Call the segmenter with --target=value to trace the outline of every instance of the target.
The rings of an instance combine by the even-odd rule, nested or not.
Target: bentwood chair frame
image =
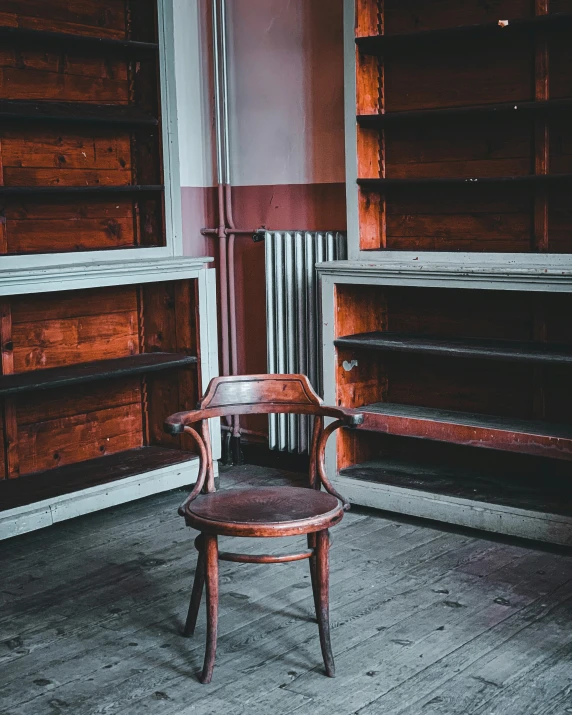
[[[207,643],[201,682],[210,683],[216,656],[218,605],[218,560],[248,563],[282,563],[308,558],[322,653],[327,676],[334,677],[334,663],[330,640],[329,611],[329,528],[338,523],[349,508],[349,502],[335,490],[325,471],[325,449],[328,438],[339,427],[353,427],[363,422],[363,416],[354,410],[325,406],[304,375],[252,375],[214,378],[195,411],[176,413],[166,420],[164,429],[171,434],[189,433],[197,443],[200,461],[199,475],[192,491],[179,510],[187,525],[201,531],[194,543],[199,553],[184,636],[193,636],[205,582],[207,603]],[[314,416],[308,486],[312,491],[298,487],[270,487],[248,490],[248,502],[242,489],[216,492],[208,419],[240,414],[267,414],[271,413],[305,414]],[[246,537],[275,537],[307,534],[308,549],[300,553],[277,556],[218,552],[218,535]],[[324,428],[324,418],[335,419]],[[258,508],[262,514],[259,519],[256,513]]]

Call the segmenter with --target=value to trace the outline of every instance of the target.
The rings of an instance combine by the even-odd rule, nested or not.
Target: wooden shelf
[[[548,457],[565,460],[572,460],[572,424],[551,423],[534,420],[526,420],[391,403],[373,403],[358,408],[360,413],[364,413],[364,422],[357,429],[464,445]]]
[[[538,481],[523,478],[517,473],[504,473],[502,477],[495,475],[487,475],[468,469],[459,469],[444,465],[438,465],[398,459],[386,458],[357,464],[340,471],[340,476],[365,482],[371,485],[380,484],[444,496],[491,504],[496,504],[540,512],[572,516],[572,485],[562,483],[557,476],[551,478],[549,464],[538,476]]]
[[[427,43],[431,44],[452,41],[462,42],[473,38],[483,41],[497,37],[509,38],[517,33],[538,31],[546,29],[567,30],[572,24],[572,13],[555,13],[548,15],[538,16],[529,18],[509,19],[507,26],[501,27],[498,22],[469,25],[399,34],[389,35],[376,35],[356,38],[356,45],[361,53],[367,55],[378,55],[404,48],[411,48],[411,46],[421,46]]]
[[[566,345],[521,341],[472,339],[468,338],[447,338],[404,333],[380,332],[372,332],[342,337],[334,340],[336,347],[344,348],[348,347],[366,350],[389,352],[403,352],[444,356],[486,359],[541,364],[572,364],[572,345]]]
[[[35,101],[25,100],[20,101],[0,99],[0,121],[7,121],[49,123],[53,122],[62,123],[117,126],[158,126],[158,119],[143,113],[136,107],[129,105],[98,104],[67,102]]]
[[[529,114],[549,114],[572,108],[572,99],[552,99],[554,100],[514,102],[468,106],[389,112],[382,114],[361,114],[356,117],[358,125],[364,128],[376,128],[394,124],[400,124],[407,121],[424,121],[480,117],[480,116],[493,117],[505,116],[511,114],[518,116],[524,113]]]
[[[0,30],[0,40],[8,41],[12,40],[21,43],[27,43],[36,45],[55,45],[59,48],[64,47],[72,47],[76,49],[89,51],[100,50],[133,54],[148,53],[156,53],[159,47],[158,43],[141,42],[137,41],[116,39],[47,31],[43,31],[17,27],[10,27],[2,26]]]
[[[475,187],[483,185],[511,184],[516,185],[520,184],[530,185],[572,181],[572,173],[561,174],[532,175],[488,177],[446,177],[412,178],[393,178],[369,179],[358,178],[357,182],[363,189],[382,190],[389,188],[405,188],[415,186],[464,186]]]
[[[0,376],[0,396],[4,397],[10,395],[49,389],[68,387],[72,385],[91,382],[104,379],[118,378],[133,375],[185,367],[197,363],[197,357],[180,354],[158,352],[156,353],[144,353],[122,358],[110,359],[58,367]]]
[[[0,197],[5,196],[28,196],[33,195],[50,196],[83,195],[131,194],[150,193],[160,193],[164,191],[164,185],[123,185],[119,186],[13,186],[0,186]]]
[[[0,480],[0,512],[103,484],[111,483],[128,477],[146,473],[164,467],[189,461],[197,456],[194,453],[160,447],[149,446],[137,448],[29,475],[24,475],[16,479]]]

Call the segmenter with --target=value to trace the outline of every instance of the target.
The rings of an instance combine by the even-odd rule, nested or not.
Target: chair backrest
[[[347,505],[347,501],[334,489],[325,472],[324,463],[324,452],[327,439],[334,430],[342,426],[357,426],[363,422],[363,415],[340,407],[325,406],[313,389],[307,377],[301,374],[276,375],[249,375],[213,378],[210,383],[204,396],[194,411],[180,412],[172,415],[165,420],[165,430],[172,435],[188,432],[196,441],[200,454],[201,468],[194,488],[179,512],[184,515],[184,509],[203,489],[209,492],[215,491],[213,463],[208,423],[210,418],[241,414],[295,413],[315,415],[310,461],[309,486],[316,488],[323,486]],[[335,419],[324,431],[324,417],[331,417]],[[200,433],[194,426],[201,422]]]
[[[213,416],[222,416],[233,414],[266,414],[279,412],[292,413],[321,414],[322,401],[313,389],[307,377],[301,374],[291,375],[251,375],[214,378],[210,383],[203,398],[199,403],[198,410],[212,410]]]

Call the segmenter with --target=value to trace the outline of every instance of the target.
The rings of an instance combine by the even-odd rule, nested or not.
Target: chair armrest
[[[364,423],[364,414],[359,411],[359,409],[338,407],[327,407],[324,409],[328,410],[328,414],[326,416],[334,417],[343,424],[337,426],[356,427]]]
[[[164,422],[164,431],[169,434],[174,435],[178,435],[184,433],[186,427],[209,417],[208,409],[200,410],[187,411],[175,413],[166,418]]]
[[[346,408],[337,408],[342,413],[337,420],[333,422],[324,429],[318,442],[317,451],[317,470],[319,479],[326,490],[341,501],[345,512],[350,509],[350,502],[337,491],[330,481],[325,471],[325,451],[327,442],[332,433],[341,427],[355,427],[364,422],[364,415],[357,410]]]
[[[164,423],[164,429],[168,434],[175,435],[181,434],[185,431],[185,427],[205,419],[221,416],[221,410],[217,408],[208,408],[175,413],[167,418]],[[320,406],[316,408],[315,414],[336,419],[342,422],[344,426],[353,427],[362,423],[364,419],[363,415],[358,410],[340,407]],[[233,414],[232,409],[233,406],[227,406],[223,413]],[[240,405],[236,405],[237,414],[240,414]],[[265,413],[261,409],[260,414]]]

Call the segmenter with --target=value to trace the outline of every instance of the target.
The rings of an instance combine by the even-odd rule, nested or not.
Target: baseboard
[[[339,476],[335,480],[335,485],[353,504],[416,517],[438,521],[488,532],[564,546],[572,546],[572,518],[564,516],[450,496],[438,495],[423,491]]]
[[[191,460],[120,480],[115,481],[5,511],[0,513],[0,540],[9,538],[52,525],[59,522],[184,486],[192,484],[197,480],[199,463],[196,458]],[[218,479],[218,464],[215,463],[216,476]]]

